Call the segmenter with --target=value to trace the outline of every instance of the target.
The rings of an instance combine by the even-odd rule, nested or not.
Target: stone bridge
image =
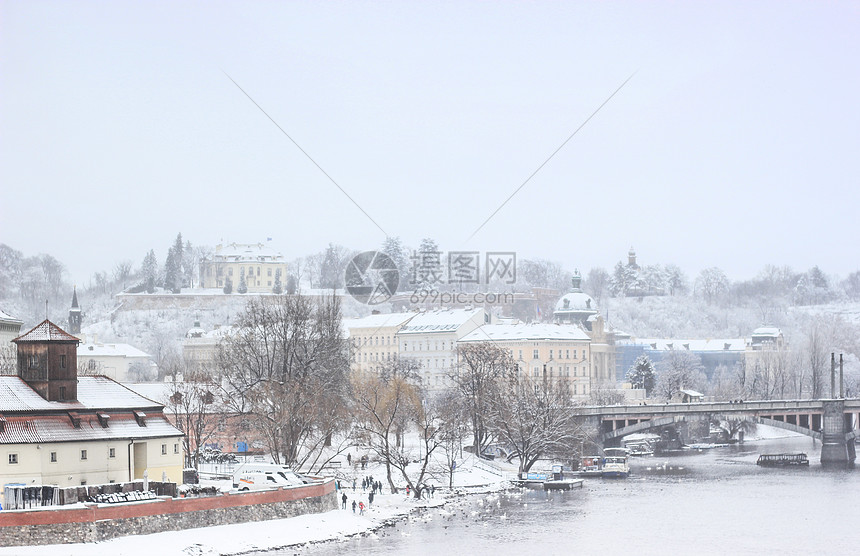
[[[820,399],[816,400],[779,400],[730,402],[704,402],[603,406],[587,406],[579,409],[578,414],[596,422],[599,430],[599,441],[605,443],[630,434],[685,421],[709,419],[714,416],[735,416],[749,418],[758,423],[776,427],[807,435],[822,441],[821,464],[842,464],[853,462],[855,458],[855,437],[860,436],[860,399]]]

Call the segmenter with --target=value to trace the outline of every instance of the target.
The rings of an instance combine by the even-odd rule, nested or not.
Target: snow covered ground
[[[440,488],[438,480],[434,483],[437,487],[434,498],[417,500],[403,493],[376,495],[373,506],[366,509],[364,516],[352,512],[352,500],[368,502],[367,492],[363,492],[359,483],[355,492],[351,486],[343,489],[348,498],[348,509],[300,516],[292,518],[117,538],[98,543],[0,548],[0,555],[45,555],[104,556],[154,554],[161,556],[179,556],[230,555],[317,542],[334,541],[362,534],[372,535],[374,531],[394,520],[402,518],[426,508],[445,506],[464,494],[494,492],[506,486],[505,478],[512,469],[478,461],[469,455],[454,475],[454,489]],[[365,473],[384,483],[384,469],[380,466],[369,466]],[[339,506],[342,493],[337,492]]]

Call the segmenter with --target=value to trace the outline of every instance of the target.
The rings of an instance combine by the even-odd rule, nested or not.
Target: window
[[[551,349],[549,351],[549,359],[551,360],[553,359],[554,351],[555,350]]]
[[[180,444],[176,443],[174,445],[174,454],[179,454],[179,445]]]
[[[115,458],[116,452],[115,453],[115,448],[109,448],[109,458]]]
[[[55,463],[58,461],[57,458],[57,452],[50,452],[50,461],[51,463]]]
[[[533,352],[533,359],[539,359],[539,351],[538,349],[534,349]]]
[[[578,358],[577,357],[577,351],[578,350],[574,349],[573,354],[574,359]]]
[[[570,350],[568,350],[570,349],[566,350],[566,357],[564,358],[569,359],[570,359]]]
[[[167,453],[167,444],[162,444],[161,447],[161,451],[162,455],[166,455]]]
[[[538,367],[534,367],[533,370],[533,375],[534,377],[538,377],[539,375],[539,369]]]
[[[18,454],[16,453],[11,453],[9,454],[8,455],[8,462],[11,466],[12,465],[18,464]]]
[[[66,355],[64,354],[63,353],[60,357],[60,364],[61,368],[66,368]]]
[[[87,460],[87,450],[81,450],[81,460]]]
[[[523,352],[522,350],[518,350],[518,359],[521,360],[523,359]]]
[[[65,401],[66,399],[66,388],[65,386],[61,386],[60,388],[59,386],[59,395],[60,401]]]
[[[269,268],[267,270],[267,274],[270,278],[272,275],[272,270],[273,269]]]
[[[39,363],[39,359],[38,355],[29,355],[28,358],[28,367],[31,368],[38,368]]]
[[[228,270],[228,276],[233,276],[233,269],[231,266]]]

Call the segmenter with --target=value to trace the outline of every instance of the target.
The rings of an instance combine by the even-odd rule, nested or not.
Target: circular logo
[[[355,256],[348,262],[344,274],[345,289],[352,297],[361,303],[369,305],[375,305],[385,302],[396,292],[399,282],[399,272],[395,263],[387,254],[377,251],[366,251]]]

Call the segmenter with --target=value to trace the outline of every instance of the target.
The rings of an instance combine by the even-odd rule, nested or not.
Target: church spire
[[[69,313],[69,331],[73,334],[81,334],[81,323],[82,317],[76,293],[76,287],[75,285],[73,292],[72,304]]]

